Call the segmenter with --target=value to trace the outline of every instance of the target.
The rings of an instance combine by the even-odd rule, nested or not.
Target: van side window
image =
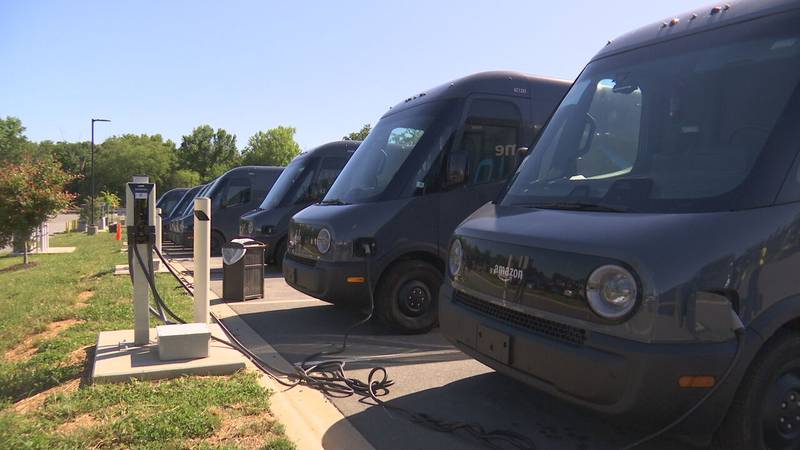
[[[465,125],[461,148],[467,155],[467,184],[472,185],[495,182],[508,179],[516,169],[518,160],[518,147],[520,143],[522,122],[520,112],[513,103],[494,100],[475,100],[471,105]]]
[[[230,180],[225,189],[222,198],[221,207],[231,207],[246,204],[250,201],[252,188],[250,178],[235,178]]]

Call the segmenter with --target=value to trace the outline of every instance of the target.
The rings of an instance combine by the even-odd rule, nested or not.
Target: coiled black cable
[[[234,348],[246,356],[260,370],[284,386],[291,387],[301,384],[318,390],[333,397],[361,396],[364,400],[369,399],[376,405],[397,413],[411,422],[437,432],[452,433],[460,432],[493,449],[511,448],[530,450],[536,449],[535,443],[528,437],[511,430],[487,430],[479,424],[456,421],[447,421],[428,414],[409,410],[383,401],[380,397],[387,395],[394,381],[389,378],[387,370],[380,365],[371,369],[365,381],[347,376],[345,368],[346,360],[331,360],[313,363],[310,362],[320,357],[342,354],[346,349],[349,335],[356,328],[368,322],[373,316],[375,306],[372,284],[368,275],[367,279],[370,303],[368,315],[349,327],[344,334],[341,345],[331,351],[321,351],[309,356],[291,372],[284,371],[271,365],[247,348],[222,321],[212,313],[210,315],[228,337],[229,341],[212,336],[214,340]],[[148,281],[157,303],[171,318],[179,323],[187,323],[175,314],[165,303],[158,293],[153,275],[145,270]],[[158,248],[154,247],[156,253],[172,275],[189,295],[193,295],[193,290],[164,257]],[[138,261],[144,268],[144,262],[136,248],[135,250]],[[369,258],[367,258],[367,273],[370,274]]]

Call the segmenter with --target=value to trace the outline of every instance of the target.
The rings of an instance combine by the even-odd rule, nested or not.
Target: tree
[[[64,190],[64,185],[72,180],[73,176],[61,170],[58,163],[50,159],[34,159],[27,155],[18,162],[8,162],[0,163],[0,247],[8,245],[15,236],[24,241],[24,264],[28,265],[27,243],[36,227],[42,224],[51,215],[69,206],[75,196]]]
[[[165,186],[159,188],[161,192],[165,192],[171,189],[179,187],[193,187],[201,184],[201,178],[199,173],[189,169],[179,169],[174,171],[167,177]]]
[[[363,141],[367,136],[371,130],[371,125],[368,123],[363,125],[359,131],[349,133],[349,134],[343,137],[343,140],[350,140]]]
[[[229,134],[223,129],[214,130],[210,125],[202,125],[193,129],[192,134],[183,136],[177,155],[178,167],[182,169],[188,169],[200,174],[201,179],[209,179],[220,175],[229,169],[238,165],[240,157],[236,145],[236,136]]]
[[[90,196],[90,170],[91,144],[89,141],[75,142],[69,142],[61,141],[55,142],[46,140],[38,143],[38,153],[44,155],[49,155],[56,161],[60,163],[62,169],[71,174],[76,175],[72,182],[67,185],[66,189],[71,192],[76,193],[81,199]]]
[[[161,135],[137,135],[127,134],[109,138],[96,148],[95,165],[96,191],[105,190],[112,192],[120,196],[124,196],[124,186],[135,175],[146,175],[150,177],[150,181],[161,187],[171,175],[175,165],[175,145],[171,140],[164,141]]]
[[[0,118],[0,162],[5,161],[18,162],[25,156],[33,156],[35,153],[35,146],[30,142],[24,134],[25,129],[19,118],[8,116],[4,119]]]
[[[266,132],[260,131],[251,136],[242,154],[243,164],[248,165],[279,166],[286,166],[296,156],[301,152],[299,144],[295,141],[294,136],[297,130],[293,127],[280,126],[267,130]]]

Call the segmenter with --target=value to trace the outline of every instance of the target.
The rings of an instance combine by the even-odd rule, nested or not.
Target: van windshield
[[[745,182],[797,87],[800,76],[800,32],[795,19],[794,23],[783,22],[784,27],[769,23],[731,26],[664,42],[610,56],[590,63],[565,97],[527,159],[519,169],[502,202],[507,205],[565,209],[590,209],[612,211],[676,212],[727,210],[735,205],[736,189]]]
[[[182,196],[180,201],[173,209],[169,217],[179,217],[183,215],[183,213],[187,206],[193,199],[197,193],[197,192],[201,190],[203,186],[198,186],[193,188],[188,191]]]
[[[322,201],[323,204],[360,203],[374,201],[386,190],[392,180],[412,154],[417,154],[440,150],[438,135],[452,131],[452,113],[454,101],[441,100],[422,104],[388,116],[380,120],[355,152]]]
[[[291,162],[281,174],[259,207],[262,210],[269,210],[294,203],[295,193],[305,185],[310,182],[313,175],[316,158],[312,158],[306,155],[300,155]]]

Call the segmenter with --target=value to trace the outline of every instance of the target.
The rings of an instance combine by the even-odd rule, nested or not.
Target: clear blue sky
[[[91,117],[107,117],[114,122],[96,126],[96,141],[117,133],[158,133],[177,142],[195,126],[206,123],[235,133],[240,149],[254,132],[280,125],[295,125],[299,144],[306,149],[338,138],[368,122],[374,124],[387,108],[414,93],[473,72],[500,69],[571,79],[606,41],[631,29],[704,4],[704,0],[637,1],[633,0],[577,1],[539,1],[445,2],[406,0],[392,2],[224,1],[0,1],[0,116],[19,116],[32,140],[89,140]]]

